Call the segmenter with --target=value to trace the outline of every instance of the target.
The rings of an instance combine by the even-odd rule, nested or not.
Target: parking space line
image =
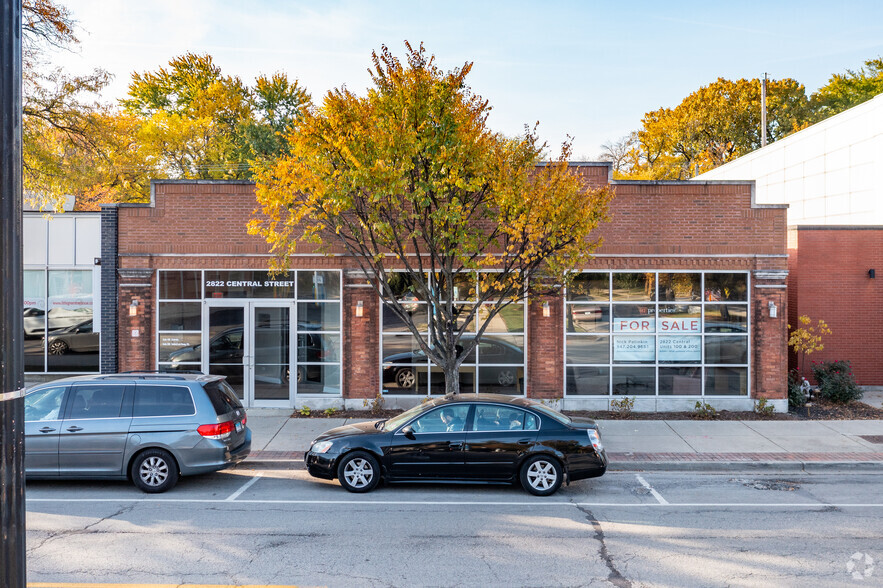
[[[668,501],[663,498],[660,493],[655,490],[641,475],[636,474],[636,477],[640,484],[650,492],[652,496],[654,496],[661,505],[669,505]]]
[[[237,504],[296,505],[386,506],[475,506],[560,507],[616,507],[620,508],[673,507],[748,507],[795,508],[883,508],[883,503],[718,503],[668,503],[578,502],[565,502],[521,501],[517,502],[481,501],[375,500],[371,501],[357,500],[296,500],[247,499],[237,500]],[[224,504],[228,499],[183,499],[149,498],[134,499],[128,498],[93,498],[75,499],[53,498],[27,498],[26,502],[69,503],[133,503]]]
[[[238,490],[225,499],[225,501],[230,502],[235,500],[244,492],[255,483],[262,477],[263,473],[257,473],[254,477],[241,486]]]

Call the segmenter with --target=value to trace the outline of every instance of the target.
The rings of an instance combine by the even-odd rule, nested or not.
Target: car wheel
[[[529,493],[539,496],[548,496],[555,493],[562,483],[563,479],[562,467],[556,459],[545,456],[536,456],[529,459],[522,465],[520,477],[522,485]]]
[[[48,347],[48,351],[50,355],[63,355],[70,349],[67,343],[61,340],[55,340],[50,343]]]
[[[502,386],[512,386],[515,381],[515,375],[513,370],[507,369],[502,369],[498,374],[498,383]]]
[[[179,475],[177,463],[171,454],[164,450],[158,449],[149,449],[139,454],[133,462],[130,471],[133,483],[141,490],[148,493],[159,493],[167,491],[176,485]]]
[[[297,370],[296,374],[297,380],[296,380],[298,384],[302,383],[306,378],[305,371],[306,370],[302,367],[298,367]]]
[[[414,370],[410,368],[405,368],[400,370],[396,374],[396,382],[400,388],[414,388],[416,383],[416,374]]]
[[[380,469],[377,460],[366,452],[357,451],[345,456],[341,461],[338,467],[338,479],[342,487],[351,492],[360,493],[369,492],[377,486],[380,480]]]

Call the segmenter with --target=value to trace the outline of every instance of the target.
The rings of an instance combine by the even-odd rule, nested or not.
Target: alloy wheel
[[[357,489],[364,488],[370,484],[374,476],[374,470],[372,466],[366,459],[360,458],[356,458],[349,461],[344,468],[344,475],[348,483],[353,487]]]
[[[535,489],[541,491],[546,491],[550,489],[555,485],[558,475],[554,465],[547,461],[543,460],[538,460],[530,465],[527,472],[527,479],[529,484]]]

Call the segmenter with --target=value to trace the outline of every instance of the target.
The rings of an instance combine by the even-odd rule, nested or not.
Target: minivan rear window
[[[195,414],[195,409],[189,389],[183,386],[155,385],[139,384],[136,389],[134,404],[134,417],[168,416],[186,416]]]
[[[218,416],[243,408],[241,404],[233,389],[223,380],[210,382],[205,384],[204,388]]]

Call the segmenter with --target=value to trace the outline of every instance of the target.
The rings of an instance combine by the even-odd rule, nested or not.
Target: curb
[[[876,461],[666,461],[613,461],[608,466],[608,472],[639,472],[643,471],[666,472],[702,472],[706,473],[723,472],[768,471],[768,472],[826,474],[842,472],[847,473],[883,473],[883,462]],[[236,465],[234,469],[267,470],[306,470],[303,459],[248,459]]]
[[[756,461],[694,462],[686,461],[674,462],[652,461],[634,461],[630,462],[609,463],[608,471],[623,472],[648,471],[673,472],[702,472],[706,473],[725,472],[763,471],[789,473],[812,473],[821,474],[859,472],[878,473],[883,472],[883,462],[869,461],[865,462],[855,461],[832,461],[828,462],[814,461]]]

